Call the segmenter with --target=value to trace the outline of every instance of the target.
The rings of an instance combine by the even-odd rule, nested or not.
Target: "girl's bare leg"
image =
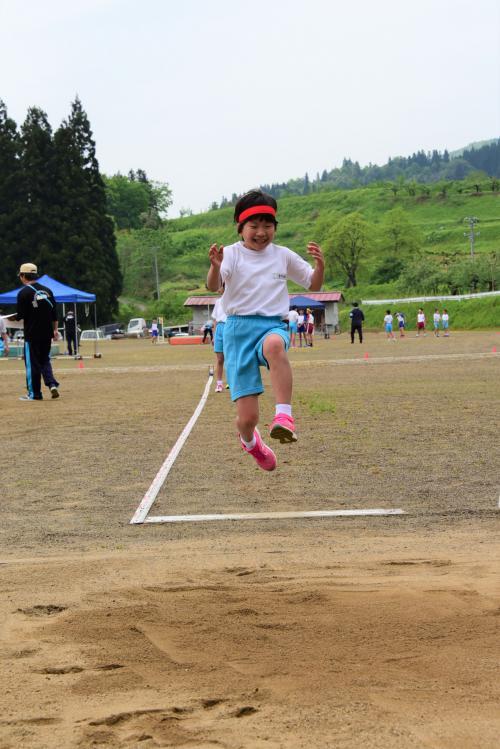
[[[291,404],[293,380],[291,367],[288,358],[283,339],[279,335],[271,334],[265,339],[263,347],[263,354],[269,364],[271,383],[276,403],[287,404]]]
[[[216,353],[216,379],[218,382],[223,380],[223,372],[224,358],[224,354],[222,353]]]
[[[259,404],[257,395],[250,395],[239,398],[236,402],[237,410],[236,425],[237,429],[243,440],[247,442],[251,442],[254,435],[254,431],[259,419]]]

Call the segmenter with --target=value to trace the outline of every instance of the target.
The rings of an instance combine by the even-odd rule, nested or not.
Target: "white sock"
[[[256,446],[256,441],[255,434],[250,442],[245,441],[240,435],[241,443],[249,450],[254,449],[252,448]]]
[[[275,409],[276,407],[276,415],[282,413],[290,417],[292,416],[292,408],[291,404],[276,404]]]
[[[223,381],[221,380],[217,380],[217,385],[218,385],[222,386],[223,385]]]

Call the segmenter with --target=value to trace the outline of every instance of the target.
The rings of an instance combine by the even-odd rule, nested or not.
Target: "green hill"
[[[472,180],[441,183],[415,190],[414,186],[388,184],[283,198],[279,202],[277,242],[290,247],[304,256],[307,242],[314,239],[327,245],[328,233],[348,214],[358,211],[369,224],[370,246],[358,269],[358,285],[353,289],[345,288],[346,279],[339,267],[330,263],[327,267],[325,288],[341,289],[347,299],[399,297],[432,292],[430,283],[438,294],[488,290],[499,286],[498,258],[500,246],[500,198],[497,184],[483,175],[482,182]],[[169,323],[189,320],[190,312],[181,306],[188,294],[205,293],[205,279],[208,266],[207,252],[213,242],[228,244],[236,240],[237,236],[232,217],[233,210],[230,206],[202,214],[172,220],[160,229],[143,229],[118,232],[118,251],[124,278],[123,296],[128,300],[120,309],[120,319],[139,313],[138,302],[147,316],[163,315]],[[394,252],[387,225],[395,216],[407,224],[405,230],[412,239],[412,251]],[[463,235],[469,229],[464,219],[469,216],[477,217],[480,234],[476,239],[474,266],[470,262],[469,238]],[[160,282],[160,301],[155,299],[155,254]]]

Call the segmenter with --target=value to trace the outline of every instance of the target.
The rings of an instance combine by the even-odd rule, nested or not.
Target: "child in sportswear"
[[[417,315],[417,330],[416,337],[419,337],[421,331],[424,336],[426,335],[425,330],[425,323],[426,321],[425,314],[422,308],[419,308]]]
[[[214,338],[214,352],[216,356],[216,383],[215,392],[218,393],[223,391],[223,379],[224,353],[223,338],[225,323],[227,316],[225,313],[223,306],[223,297],[221,297],[216,300],[212,314],[212,318],[214,319],[216,326]]]
[[[439,337],[439,330],[440,326],[441,316],[438,309],[436,308],[433,315],[434,333],[436,337]]]
[[[384,317],[384,325],[385,331],[387,335],[387,340],[391,340],[396,341],[393,331],[393,316],[388,308]]]
[[[292,386],[292,374],[287,355],[289,336],[285,321],[289,311],[288,278],[311,291],[320,291],[324,274],[324,261],[321,249],[314,241],[308,244],[307,251],[315,261],[314,269],[296,253],[273,242],[277,224],[276,218],[277,204],[273,197],[259,190],[252,190],[237,201],[234,216],[241,239],[228,247],[212,245],[209,252],[210,268],[207,277],[207,289],[215,291],[225,283],[224,306],[227,317],[224,332],[224,352],[227,378],[232,400],[236,401],[237,413],[236,423],[243,449],[251,454],[261,469],[271,471],[276,467],[276,455],[263,441],[257,429],[259,418],[258,395],[263,392],[260,366],[266,366],[269,370],[276,403],[276,414],[270,429],[270,436],[284,443],[297,441],[291,404]]]
[[[446,308],[445,310],[444,308],[441,318],[442,325],[444,332],[444,336],[447,337],[449,336],[449,315]]]

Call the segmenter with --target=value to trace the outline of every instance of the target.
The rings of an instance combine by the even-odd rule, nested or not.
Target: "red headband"
[[[245,210],[239,215],[238,219],[238,223],[240,223],[248,218],[253,215],[262,214],[269,214],[275,217],[276,211],[272,206],[264,205],[258,205],[253,207],[252,207]]]

